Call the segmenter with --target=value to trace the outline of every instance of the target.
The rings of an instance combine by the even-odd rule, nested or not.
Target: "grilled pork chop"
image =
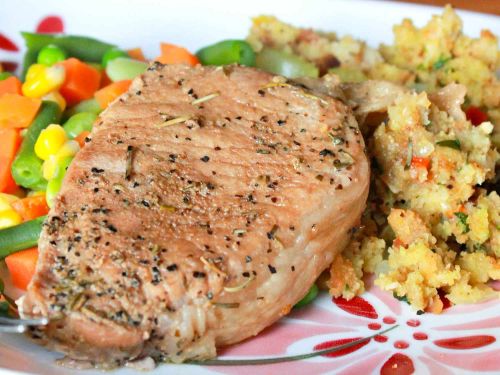
[[[36,273],[21,306],[26,316],[48,316],[52,323],[31,332],[32,337],[48,347],[100,366],[114,366],[129,360],[149,356],[159,360],[207,359],[216,355],[216,348],[253,336],[289,312],[292,306],[305,295],[314,281],[344,246],[364,207],[369,184],[369,168],[362,138],[350,110],[339,101],[287,83],[284,79],[254,69],[234,66],[222,68],[155,65],[134,81],[129,91],[102,113],[91,134],[91,140],[77,155],[68,170],[60,193],[45,222],[39,244],[40,253]]]

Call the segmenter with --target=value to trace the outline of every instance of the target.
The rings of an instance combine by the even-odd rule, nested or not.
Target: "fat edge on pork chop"
[[[68,170],[61,190],[44,224],[39,244],[39,256],[36,273],[20,305],[23,316],[43,316],[51,318],[49,325],[31,330],[29,334],[37,342],[77,360],[108,368],[149,356],[159,361],[203,360],[216,356],[216,348],[235,343],[255,335],[289,312],[346,243],[364,208],[369,184],[369,167],[362,137],[350,109],[339,101],[256,69],[234,66],[221,68],[155,64],[145,74],[135,79],[129,90],[100,115],[87,144],[77,155]]]

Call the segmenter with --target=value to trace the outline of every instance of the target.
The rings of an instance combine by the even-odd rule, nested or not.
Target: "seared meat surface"
[[[314,281],[344,246],[364,207],[369,185],[369,169],[362,138],[350,110],[337,100],[288,83],[284,79],[254,69],[234,66],[223,68],[155,65],[134,81],[129,91],[102,113],[91,134],[91,141],[79,152],[68,170],[61,192],[45,223],[39,244],[40,253],[36,274],[22,303],[24,315],[51,317],[51,324],[30,333],[39,342],[72,357],[104,366],[113,366],[135,358],[149,356],[161,360],[207,359],[216,355],[216,348],[253,336],[289,312],[292,306],[305,295]]]

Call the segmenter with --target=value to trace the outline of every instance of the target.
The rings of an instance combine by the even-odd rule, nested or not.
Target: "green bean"
[[[226,65],[235,63],[247,66],[255,66],[256,59],[255,58],[255,54],[251,46],[245,40],[225,40],[203,48],[199,50],[196,54],[200,61],[204,65]]]
[[[37,157],[34,151],[34,145],[41,131],[49,125],[53,123],[58,123],[60,118],[61,112],[59,106],[55,102],[49,101],[43,101],[41,108],[35,119],[26,132],[19,151],[12,165],[12,176],[18,185],[35,190],[45,190],[46,182],[42,175],[42,167],[43,161]]]
[[[315,78],[319,76],[318,68],[313,64],[296,55],[291,54],[280,50],[269,48],[265,48],[256,55],[256,67],[269,72],[285,76],[289,78],[304,77],[311,77]]]
[[[23,61],[23,65],[21,75],[21,80],[24,81],[28,69],[31,65],[36,63],[37,61],[38,54],[38,50],[27,49],[24,56]]]
[[[112,81],[119,81],[123,80],[132,79],[145,72],[148,66],[148,64],[144,62],[123,57],[118,57],[108,62],[106,69],[106,73]]]
[[[319,291],[317,286],[318,285],[314,284],[313,285],[305,296],[296,304],[295,304],[294,308],[300,308],[307,305],[313,301],[317,296]]]
[[[12,76],[13,76],[13,74],[9,72],[1,72],[0,75],[0,81],[4,80]]]
[[[96,113],[88,112],[81,112],[74,115],[67,120],[63,126],[63,127],[67,134],[70,138],[74,138],[79,135],[83,131],[91,131],[93,124],[97,117]]]
[[[92,67],[98,71],[102,74],[102,73],[104,70],[101,64],[100,63],[90,62],[86,62],[86,64]]]
[[[73,158],[74,157],[66,157],[61,159],[58,164],[56,173],[54,177],[48,182],[46,192],[46,198],[48,206],[52,207],[55,199],[61,188],[64,177],[69,166]]]
[[[0,230],[0,260],[11,254],[37,245],[42,228],[42,224],[46,217],[43,216],[15,226]]]
[[[90,62],[96,62],[100,63],[104,55],[107,51],[116,46],[93,38],[81,36],[67,35],[36,34],[36,33],[23,32],[22,35],[25,41],[27,49],[24,60],[22,77],[24,77],[26,72],[30,65],[36,62],[39,51],[44,47],[50,44],[60,47],[67,53],[69,57],[75,57],[83,61]]]

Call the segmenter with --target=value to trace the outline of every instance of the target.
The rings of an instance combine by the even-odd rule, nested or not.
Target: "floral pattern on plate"
[[[46,16],[40,20],[34,30],[38,33],[60,33],[64,31],[64,24],[62,18],[58,16]],[[0,31],[0,49],[7,52],[16,53],[20,50],[18,46],[7,36]],[[15,72],[19,65],[17,61],[11,60],[6,60],[0,61],[4,70],[10,72]]]
[[[379,335],[345,349],[307,360],[269,365],[247,366],[204,366],[204,369],[222,374],[253,375],[276,373],[290,375],[326,373],[335,374],[358,374],[379,373],[384,375],[429,374],[447,375],[465,373],[499,374],[500,370],[500,316],[498,312],[500,302],[495,300],[473,305],[455,306],[446,310],[440,315],[423,314],[419,316],[406,304],[374,286],[371,279],[367,279],[368,292],[349,301],[341,298],[331,299],[325,292],[311,305],[293,312],[255,337],[221,351],[220,359],[250,359],[297,355],[342,345],[374,334],[397,324],[395,329],[383,335]],[[18,67],[19,47],[7,36],[0,31],[0,50],[6,51],[13,58],[0,62],[6,71],[15,71]],[[34,29],[38,32],[55,33],[65,31],[62,17],[51,15],[40,20]],[[171,366],[175,370],[181,370],[181,366]],[[498,282],[493,285],[499,291],[500,286]]]
[[[332,299],[324,294],[312,305],[296,311],[256,337],[221,352],[221,359],[237,359],[262,357],[262,353],[266,353],[266,357],[292,355],[330,348],[372,335],[378,331],[397,325],[394,330],[337,352],[299,362],[288,362],[270,365],[239,367],[208,367],[221,373],[242,375],[251,374],[284,373],[288,375],[310,373],[359,374],[372,373],[404,375],[413,373],[452,374],[471,372],[498,373],[500,369],[500,344],[500,317],[498,313],[498,301],[494,300],[474,305],[453,306],[439,315],[426,314],[418,315],[406,303],[398,301],[389,294],[372,285],[371,280],[367,280],[370,291],[349,301],[342,298]]]

